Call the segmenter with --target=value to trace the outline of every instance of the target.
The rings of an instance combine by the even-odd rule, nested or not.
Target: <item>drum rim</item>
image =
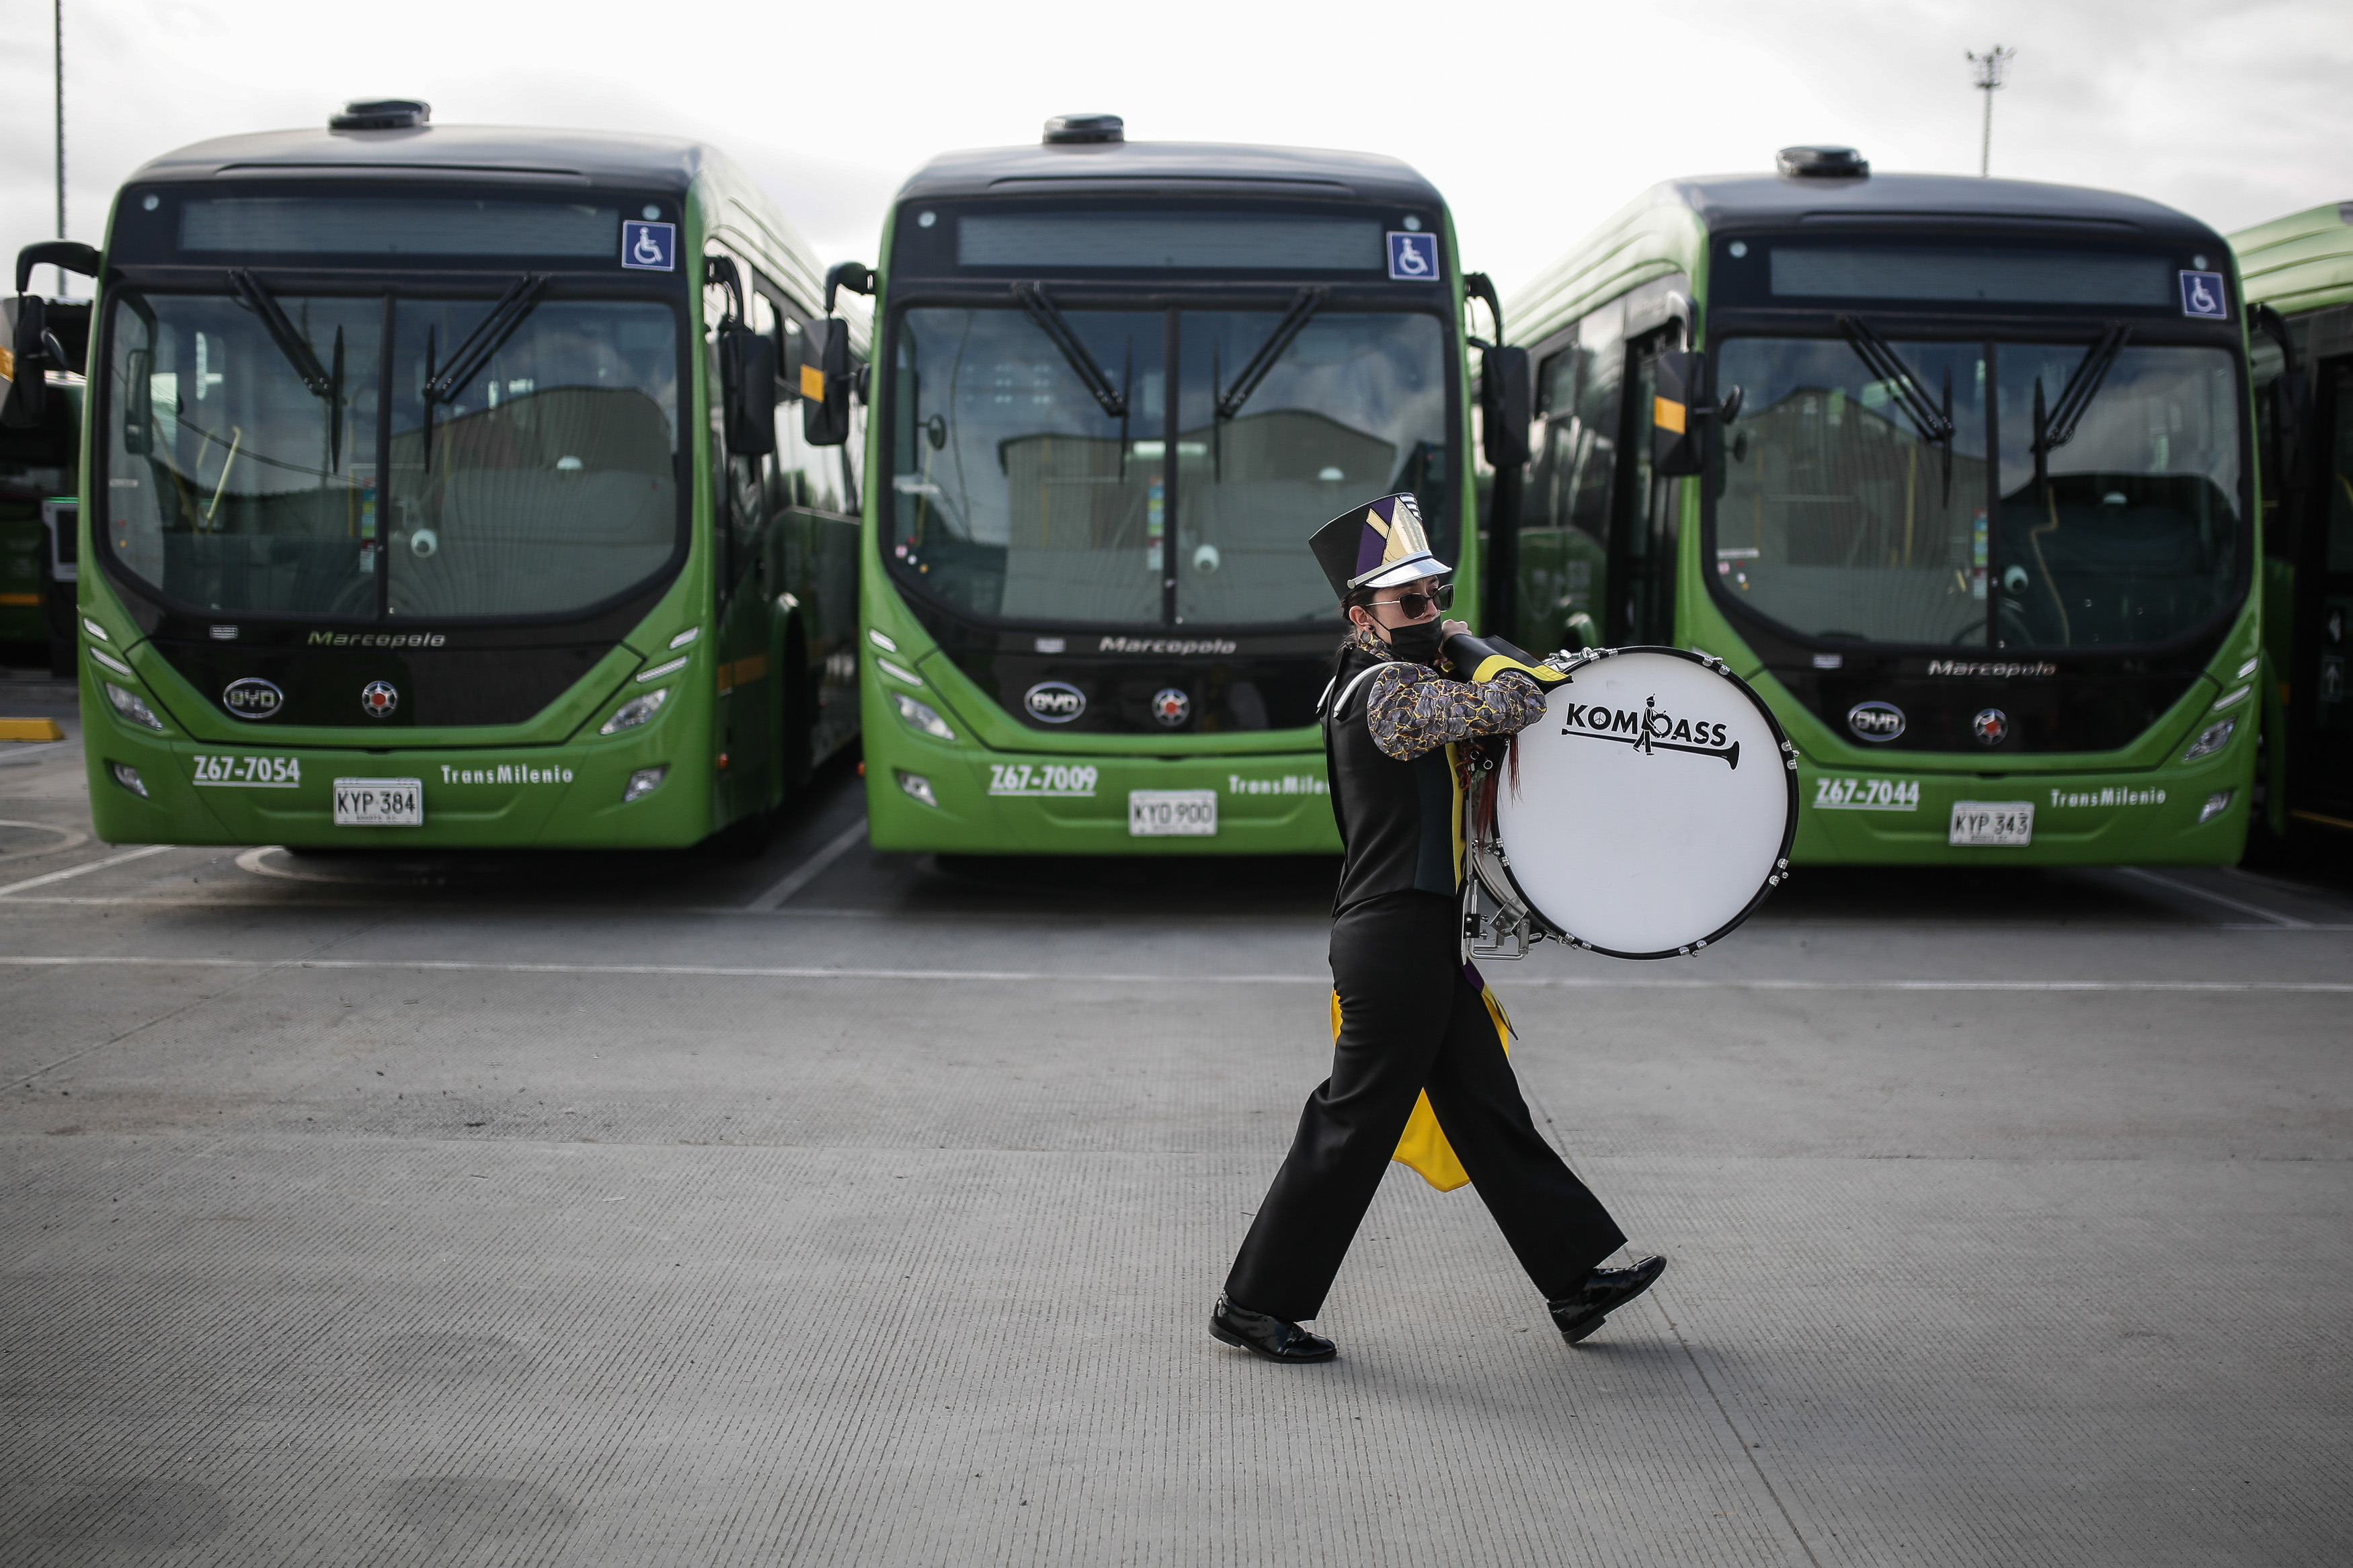
[[[1630,645],[1620,647],[1587,650],[1580,658],[1579,667],[1630,653],[1656,653],[1683,658],[1725,678],[1751,702],[1764,721],[1784,762],[1784,779],[1788,807],[1782,838],[1775,858],[1775,869],[1744,907],[1719,928],[1686,945],[1652,952],[1630,952],[1600,946],[1567,931],[1541,909],[1519,883],[1506,851],[1498,864],[1523,907],[1554,931],[1564,943],[1607,956],[1630,960],[1655,960],[1688,956],[1715,942],[1743,924],[1788,876],[1800,800],[1796,751],[1771,710],[1749,682],[1736,675],[1724,660],[1684,648],[1653,645]],[[1498,844],[1502,843],[1500,819],[1495,828]]]

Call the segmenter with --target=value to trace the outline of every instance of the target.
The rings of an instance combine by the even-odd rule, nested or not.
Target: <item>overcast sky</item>
[[[430,100],[436,121],[569,126],[694,135],[719,144],[757,176],[828,259],[871,258],[888,197],[910,170],[939,149],[1032,141],[1049,113],[1102,109],[1125,116],[1131,138],[1253,141],[1379,151],[1407,159],[1435,182],[1455,209],[1466,266],[1491,271],[1507,292],[1648,184],[1678,174],[1769,168],[1775,148],[1806,141],[1855,144],[1881,170],[1976,172],[1981,104],[1963,51],[2002,42],[2018,51],[1993,112],[1996,174],[2119,188],[2173,204],[2226,231],[2353,193],[2353,4],[2322,0],[2235,5],[2179,0],[1995,0],[1967,5],[1916,0],[1693,0],[1687,4],[1308,4],[1302,0],[1146,5],[788,3],[437,0],[353,6],[293,0],[65,0],[69,237],[99,242],[113,189],[146,158],[205,136],[322,122],[347,98],[397,94]],[[49,0],[0,1],[0,256],[52,234]]]

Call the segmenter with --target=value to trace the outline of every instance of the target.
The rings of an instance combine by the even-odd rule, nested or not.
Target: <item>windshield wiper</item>
[[[1124,420],[1128,412],[1124,390],[1113,385],[1106,373],[1078,337],[1065,317],[1036,282],[1016,282],[1011,288],[1018,303],[1054,344],[1107,416]]]
[[[1323,303],[1327,290],[1320,287],[1304,289],[1260,349],[1240,372],[1234,385],[1219,396],[1216,405],[1216,416],[1221,420],[1231,420]]]
[[[1941,448],[1941,478],[1943,500],[1949,504],[1956,426],[1951,417],[1952,395],[1950,367],[1946,369],[1941,406],[1931,401],[1926,385],[1909,365],[1880,334],[1860,317],[1841,316],[1837,324],[1852,348],[1881,382],[1894,387],[1894,400],[1922,439]]]
[[[1882,336],[1860,317],[1841,316],[1839,320],[1840,329],[1858,355],[1882,382],[1892,384],[1896,393],[1895,400],[1923,438],[1932,442],[1950,442],[1957,429],[1949,416],[1949,385],[1942,410],[1932,402],[1921,379]]]
[[[427,404],[453,402],[527,316],[550,281],[549,275],[525,274],[496,303],[491,312],[452,353],[447,363],[437,373],[433,366],[429,333],[424,396]]]
[[[248,269],[230,269],[227,277],[237,299],[259,316],[272,340],[311,393],[329,404],[330,471],[340,468],[341,412],[344,362],[344,344],[342,326],[337,327],[333,344],[332,372],[322,365],[305,337],[296,329],[272,294]]]
[[[2072,374],[2045,421],[2038,405],[2034,450],[2039,457],[2070,442],[2088,405],[2096,395],[2129,337],[2129,326],[2115,321],[2106,331]],[[2036,391],[2039,401],[2041,392],[2039,377]]]
[[[550,281],[550,275],[524,274],[493,306],[491,311],[459,344],[441,369],[436,370],[433,330],[428,328],[425,353],[424,421],[422,435],[423,467],[430,471],[435,405],[453,402],[525,319]]]

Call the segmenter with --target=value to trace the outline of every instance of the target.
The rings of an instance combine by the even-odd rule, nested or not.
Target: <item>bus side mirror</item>
[[[754,457],[768,455],[776,450],[775,414],[777,354],[775,341],[736,321],[722,327],[720,341],[725,441],[731,455]]]
[[[46,301],[39,296],[27,293],[0,302],[0,378],[6,382],[5,396],[0,396],[0,424],[20,429],[40,425],[47,412]]]
[[[1692,352],[1667,352],[1654,358],[1655,394],[1651,416],[1651,458],[1653,472],[1660,477],[1682,477],[1703,472],[1700,426],[1707,412],[1701,384],[1704,374],[1703,356]]]
[[[1489,465],[1499,471],[1525,464],[1531,456],[1529,428],[1533,412],[1529,357],[1525,348],[1501,345],[1484,350],[1479,392],[1482,418],[1483,453]]]
[[[841,446],[849,436],[852,376],[847,323],[837,317],[808,322],[803,331],[802,363],[798,371],[798,389],[802,401],[803,437],[811,446]]]
[[[852,260],[834,264],[828,271],[825,279],[824,307],[828,318],[833,311],[838,292],[844,289],[863,296],[872,296],[876,280],[871,269],[863,264]]]
[[[2249,308],[2250,325],[2274,341],[2282,355],[2282,369],[2261,389],[2259,410],[2263,418],[2265,450],[2262,454],[2284,495],[2293,495],[2300,487],[2302,477],[2302,439],[2313,420],[2314,404],[2311,382],[2302,371],[2292,331],[2284,317],[2274,307],[2258,302]]]
[[[60,324],[50,320],[47,301],[29,291],[31,273],[37,265],[51,265],[94,279],[100,271],[100,256],[95,247],[81,242],[53,240],[26,245],[18,251],[16,268],[16,299],[0,302],[0,379],[6,382],[5,395],[0,395],[0,424],[20,428],[39,425],[47,413],[47,369],[75,369],[73,353],[52,329]]]

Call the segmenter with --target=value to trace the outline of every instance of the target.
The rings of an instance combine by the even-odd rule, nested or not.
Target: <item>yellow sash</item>
[[[1426,1093],[1419,1095],[1392,1158],[1411,1167],[1438,1191],[1450,1192],[1468,1184],[1470,1177],[1445,1137]],[[1482,987],[1482,999],[1497,1031],[1498,1042],[1508,1054],[1510,1035],[1509,1022],[1491,987]],[[1341,1026],[1341,1003],[1335,991],[1329,1005],[1335,1045]]]

